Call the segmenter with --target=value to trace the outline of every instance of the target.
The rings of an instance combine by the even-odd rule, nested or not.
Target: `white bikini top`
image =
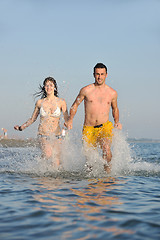
[[[45,117],[56,117],[54,118],[58,117],[56,118],[60,117],[61,113],[61,111],[59,107],[57,106],[56,110],[51,114],[48,114],[44,109],[42,105],[40,108],[40,116]]]

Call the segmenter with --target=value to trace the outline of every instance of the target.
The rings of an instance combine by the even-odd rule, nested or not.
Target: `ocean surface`
[[[41,153],[35,140],[0,140],[0,240],[36,240],[43,239],[47,240],[76,239],[82,240],[105,239],[120,239],[138,240],[143,239],[160,240],[160,141],[146,140],[127,140],[123,132],[116,131],[113,141],[112,151],[113,155],[112,162],[112,170],[110,174],[106,173],[103,168],[103,162],[100,151],[88,151],[85,158],[81,142],[77,136],[68,135],[62,144],[62,148],[61,167],[57,169],[54,166],[54,157],[49,160],[45,160],[41,159]]]

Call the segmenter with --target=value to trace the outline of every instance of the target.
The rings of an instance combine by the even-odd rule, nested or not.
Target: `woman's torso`
[[[61,99],[57,98],[53,99],[55,100],[50,100],[50,101],[44,98],[44,99],[41,100],[40,105],[40,123],[38,129],[38,134],[41,135],[46,135],[48,136],[53,134],[58,135],[60,134],[60,124],[59,126],[61,111]]]

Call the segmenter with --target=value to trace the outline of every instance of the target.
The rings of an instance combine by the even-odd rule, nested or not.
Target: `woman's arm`
[[[36,103],[33,113],[31,117],[31,118],[28,119],[25,123],[20,126],[18,125],[14,126],[14,129],[17,130],[21,131],[28,127],[34,122],[35,122],[39,114],[40,108],[40,101],[39,99]]]
[[[66,122],[67,122],[69,117],[67,107],[66,101],[64,100],[62,100],[62,103],[61,107],[63,114],[65,123]]]

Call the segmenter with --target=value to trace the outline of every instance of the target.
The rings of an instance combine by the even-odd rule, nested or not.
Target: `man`
[[[97,63],[94,69],[94,74],[95,82],[82,88],[79,93],[70,110],[70,116],[68,122],[65,124],[68,129],[72,129],[73,119],[77,111],[77,108],[84,99],[85,115],[82,137],[83,142],[90,146],[94,147],[94,148],[98,146],[102,149],[103,153],[103,159],[107,161],[105,167],[105,168],[109,173],[111,165],[110,164],[112,156],[111,150],[112,136],[113,136],[112,132],[113,126],[109,119],[109,112],[112,107],[112,113],[114,120],[114,127],[118,129],[122,129],[122,125],[119,122],[119,110],[117,104],[117,92],[106,84],[105,82],[107,75],[107,67],[102,63]]]

